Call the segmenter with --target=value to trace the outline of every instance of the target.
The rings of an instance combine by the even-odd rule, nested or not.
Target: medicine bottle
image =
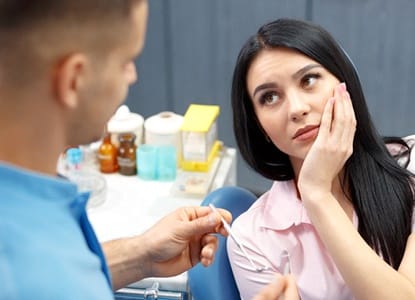
[[[123,133],[119,135],[119,143],[118,154],[117,159],[119,167],[119,173],[123,175],[134,175],[137,173],[136,168],[136,148],[135,141],[136,135],[133,133]]]
[[[117,150],[116,146],[112,144],[111,139],[111,135],[109,132],[105,132],[104,135],[103,140],[98,150],[98,156],[100,168],[101,173],[112,173],[117,171],[118,169],[117,156]]]

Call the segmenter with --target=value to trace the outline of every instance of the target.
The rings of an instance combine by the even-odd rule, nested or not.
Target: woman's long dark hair
[[[239,54],[233,76],[231,96],[232,103],[234,132],[241,155],[252,168],[267,178],[274,180],[289,180],[295,178],[288,156],[275,147],[273,143],[268,141],[256,117],[251,99],[247,91],[246,76],[252,61],[261,50],[281,47],[293,49],[316,61],[335,76],[341,82],[345,82],[351,97],[357,121],[357,125],[353,147],[353,153],[344,166],[345,181],[348,185],[352,204],[359,219],[358,231],[364,239],[377,253],[381,254],[386,262],[397,270],[404,254],[407,239],[411,232],[414,198],[411,182],[411,174],[399,165],[389,153],[371,120],[357,72],[349,57],[327,31],[317,25],[303,21],[288,19],[279,19],[261,27],[255,35],[248,39]]]

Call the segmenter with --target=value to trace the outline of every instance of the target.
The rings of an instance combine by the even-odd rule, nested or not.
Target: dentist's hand
[[[160,220],[141,235],[109,241],[102,244],[112,277],[113,291],[147,277],[161,277],[177,275],[189,269],[198,263],[208,266],[213,262],[219,239],[212,233],[219,233],[226,236],[227,232],[223,228],[219,214],[212,212],[210,207],[183,207],[172,212]],[[229,223],[232,219],[231,214],[223,209],[217,209],[221,216]]]
[[[228,234],[223,227],[219,216],[208,207],[187,207],[176,210],[163,218],[142,235],[147,242],[142,246],[146,247],[148,256],[146,266],[147,276],[170,276],[182,273],[200,262],[205,266],[209,266],[213,261],[218,244],[218,238],[211,233],[219,233],[225,236]],[[222,208],[217,210],[228,223],[232,218],[230,213]]]

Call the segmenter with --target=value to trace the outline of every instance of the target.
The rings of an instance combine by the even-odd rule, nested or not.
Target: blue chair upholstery
[[[205,267],[200,264],[188,271],[189,285],[194,300],[239,300],[240,296],[233,275],[227,254],[226,247],[226,238],[219,236],[219,245],[214,262],[210,267]],[[234,219],[249,208],[257,198],[254,194],[247,190],[240,187],[232,186],[220,188],[208,194],[201,205],[206,207],[212,202],[216,207],[226,209],[231,212]]]

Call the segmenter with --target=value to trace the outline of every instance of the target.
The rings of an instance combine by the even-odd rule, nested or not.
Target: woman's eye
[[[271,105],[277,102],[278,102],[279,98],[278,94],[275,92],[268,92],[263,95],[261,99],[261,104],[267,105]]]
[[[302,86],[306,88],[311,87],[315,85],[317,81],[317,79],[321,77],[319,74],[309,74],[305,76],[304,77],[301,82]]]

